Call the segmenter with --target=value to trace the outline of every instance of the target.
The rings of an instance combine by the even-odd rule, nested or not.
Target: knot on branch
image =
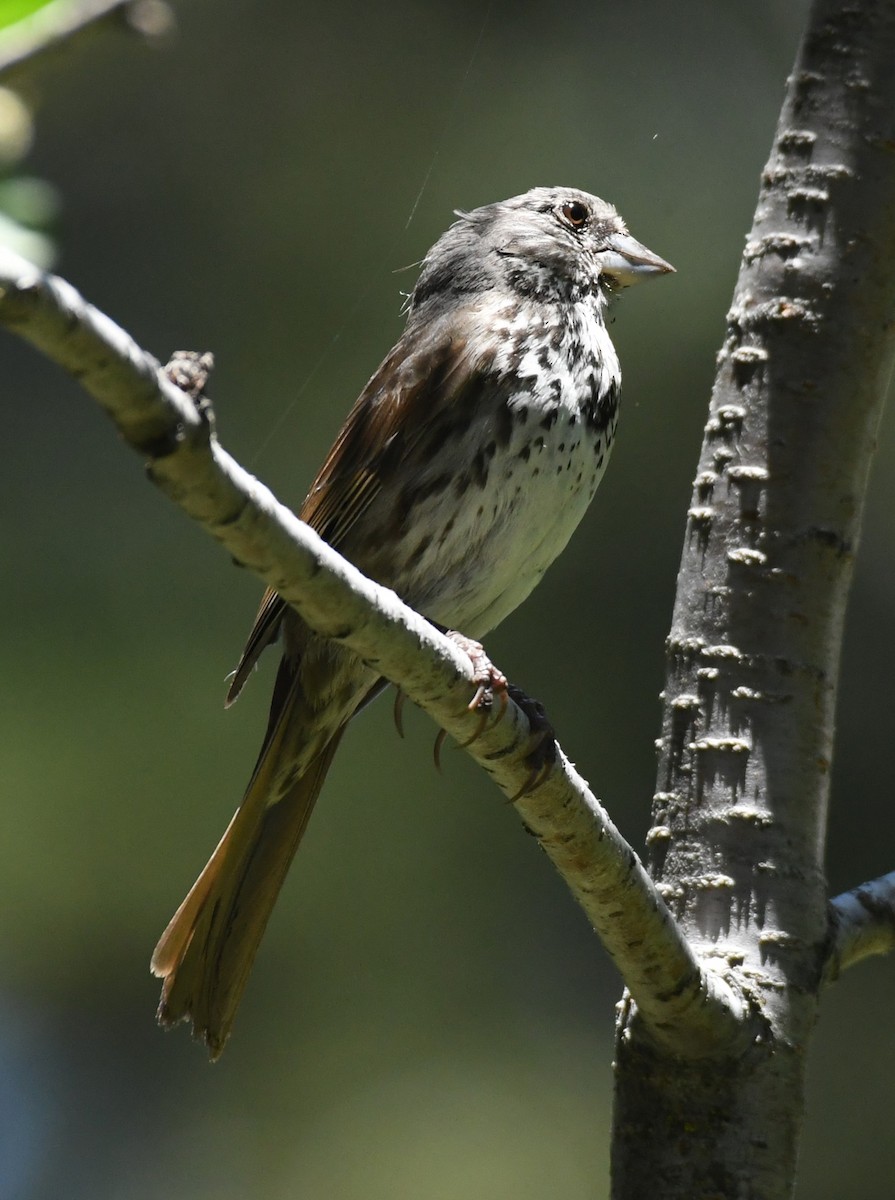
[[[168,362],[161,370],[164,377],[193,402],[199,420],[196,428],[190,431],[195,438],[197,432],[203,441],[210,440],[214,433],[215,419],[211,401],[205,394],[205,388],[214,364],[214,358],[212,352],[178,351],[173,353]],[[180,447],[187,435],[187,426],[181,421],[160,435],[140,444],[141,451],[154,460],[168,457]]]

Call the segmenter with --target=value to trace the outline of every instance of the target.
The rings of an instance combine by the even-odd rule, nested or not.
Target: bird
[[[565,547],[595,494],[614,443],[619,411],[620,365],[606,326],[607,305],[618,292],[634,283],[673,272],[674,268],[634,238],[612,204],[577,188],[537,187],[510,199],[455,213],[456,219],[425,255],[407,304],[404,332],[360,393],[297,514],[344,557],[440,627],[478,641],[521,604]],[[266,925],[339,743],[351,718],[387,684],[352,651],[317,634],[271,589],[267,590],[229,686],[226,703],[233,704],[267,646],[283,643],[266,733],[242,802],[204,869],[165,929],[152,957],[151,971],[163,981],[157,1020],[165,1027],[187,1020],[214,1060],[226,1044]]]

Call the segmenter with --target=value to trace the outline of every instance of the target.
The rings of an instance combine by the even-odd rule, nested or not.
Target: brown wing
[[[426,333],[408,329],[369,381],[345,421],[298,514],[337,550],[349,532],[411,449],[431,427],[447,394],[465,390],[472,377],[466,352],[466,340],[455,327],[446,322],[434,324]],[[265,647],[277,639],[286,605],[275,591],[267,589],[244,650],[229,687],[226,705],[234,702]]]
[[[312,485],[298,515],[337,549],[347,534],[418,441],[426,434],[442,409],[446,395],[462,390],[469,380],[470,372],[463,339],[443,326],[432,330],[422,346],[419,334],[401,339],[378,369],[351,410],[329,454]]]
[[[230,707],[238,697],[246,680],[253,669],[264,649],[278,637],[280,623],[285,605],[274,589],[268,588],[265,592],[246,644],[236,669],[230,679],[230,683],[225,701],[225,707]]]

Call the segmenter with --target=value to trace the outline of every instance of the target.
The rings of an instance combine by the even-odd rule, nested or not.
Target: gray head
[[[497,289],[545,301],[574,301],[590,295],[600,304],[612,293],[643,279],[673,271],[672,267],[630,236],[625,223],[611,204],[575,188],[544,187],[467,212],[457,212],[459,218],[426,254],[409,309],[417,315],[432,302],[458,300]]]

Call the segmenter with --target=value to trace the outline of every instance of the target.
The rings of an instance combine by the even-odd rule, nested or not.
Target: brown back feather
[[[297,515],[337,550],[362,517],[387,480],[430,429],[445,391],[454,391],[469,379],[465,338],[456,331],[437,324],[426,339],[402,337],[367,384],[346,419],[331,450],[311,486]],[[274,590],[267,589],[227,693],[226,706],[233,704],[264,649],[278,638],[286,606]]]

